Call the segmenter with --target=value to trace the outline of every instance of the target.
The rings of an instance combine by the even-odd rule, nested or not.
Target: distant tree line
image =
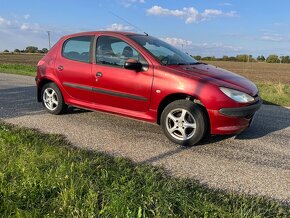
[[[37,47],[33,46],[29,46],[27,47],[25,48],[27,49],[19,50],[21,49],[16,49],[13,51],[11,51],[11,52],[16,53],[43,53],[43,54],[48,52],[48,49],[46,48],[42,48],[41,50]],[[10,52],[10,51],[6,49],[7,50],[2,51],[5,53],[10,53]]]
[[[290,57],[288,56],[280,56],[273,54],[269,55],[266,59],[263,55],[259,55],[256,59],[252,55],[242,54],[241,55],[231,56],[224,56],[221,58],[217,58],[214,56],[207,56],[203,57],[199,55],[195,56],[191,56],[197,60],[208,61],[225,61],[244,62],[258,62],[277,63],[290,63]],[[29,46],[25,48],[27,49],[22,50],[18,49],[16,49],[11,53],[40,53],[44,54],[48,52],[48,48],[42,48],[41,50],[37,47],[33,46]],[[4,53],[10,53],[10,51],[6,49],[5,51],[4,49]]]
[[[221,58],[217,58],[214,56],[209,56],[203,57],[198,55],[196,56],[191,56],[197,60],[208,61],[225,61],[244,62],[258,62],[277,63],[290,63],[290,57],[288,56],[280,56],[273,54],[269,55],[266,59],[263,55],[261,55],[256,58],[255,58],[251,55],[241,54],[243,55],[231,56],[224,56]]]

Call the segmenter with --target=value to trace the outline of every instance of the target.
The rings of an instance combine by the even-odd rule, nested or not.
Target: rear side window
[[[62,52],[62,56],[68,59],[77,61],[89,63],[90,61],[90,50],[92,38],[91,36],[81,36],[77,37],[74,37],[67,40],[65,42],[63,45]]]

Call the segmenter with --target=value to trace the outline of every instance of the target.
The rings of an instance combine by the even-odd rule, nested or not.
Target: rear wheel
[[[167,137],[172,141],[178,144],[185,146],[190,146],[194,145],[200,141],[206,133],[207,129],[207,123],[206,116],[200,105],[196,104],[191,101],[187,100],[178,100],[169,104],[163,111],[161,117],[161,125],[164,132]]]
[[[49,113],[57,115],[65,112],[67,108],[67,106],[64,102],[62,94],[59,88],[58,87],[55,83],[48,83],[44,85],[42,89],[42,102],[45,108]]]

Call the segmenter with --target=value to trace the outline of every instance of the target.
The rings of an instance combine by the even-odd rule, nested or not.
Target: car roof
[[[114,34],[127,36],[132,35],[145,35],[145,33],[143,34],[131,32],[127,32],[115,31],[89,31],[87,32],[82,32],[66,35],[63,37],[68,38],[78,36],[90,35],[101,34]]]

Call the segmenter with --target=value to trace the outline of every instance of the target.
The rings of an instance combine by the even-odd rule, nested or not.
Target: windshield
[[[153,37],[144,35],[133,35],[128,37],[130,37],[130,38],[142,46],[156,58],[161,64],[166,65],[188,65],[197,64],[198,62],[193,58],[181,51],[167,43],[163,41]]]

